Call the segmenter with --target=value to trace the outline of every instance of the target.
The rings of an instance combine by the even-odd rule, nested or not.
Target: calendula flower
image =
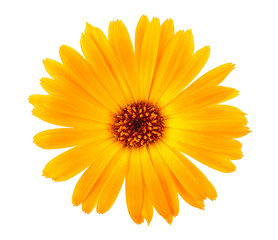
[[[109,210],[115,201],[124,181],[127,207],[132,220],[138,224],[145,220],[150,224],[153,214],[153,207],[169,224],[179,212],[179,195],[189,204],[200,209],[204,209],[204,200],[208,198],[214,200],[217,195],[215,188],[197,167],[188,160],[187,155],[210,167],[222,172],[232,172],[236,169],[231,160],[242,159],[241,143],[234,139],[244,136],[249,132],[245,115],[242,111],[232,106],[220,104],[239,95],[237,90],[219,85],[234,68],[233,64],[229,63],[219,66],[205,74],[192,83],[207,61],[210,53],[210,48],[206,46],[195,52],[193,38],[191,30],[174,32],[173,20],[168,19],[162,25],[156,17],[149,22],[147,16],[142,16],[137,25],[135,37],[135,52],[125,25],[120,21],[110,22],[108,37],[99,29],[88,24],[81,38],[81,47],[84,57],[70,47],[64,45],[59,49],[62,63],[49,59],[43,61],[46,70],[51,78],[41,78],[41,84],[48,95],[30,95],[30,101],[34,106],[33,115],[45,121],[63,127],[40,132],[34,138],[34,142],[40,147],[46,149],[71,148],[50,161],[43,170],[43,175],[56,181],[65,181],[85,170],[75,187],[72,199],[73,204],[77,206],[81,204],[84,212],[89,213],[95,208],[98,213],[104,213]]]

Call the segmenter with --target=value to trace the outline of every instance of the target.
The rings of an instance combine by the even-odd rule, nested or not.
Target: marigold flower
[[[179,195],[189,204],[200,209],[204,209],[204,200],[208,198],[214,200],[217,196],[216,190],[205,175],[185,156],[189,156],[210,167],[222,172],[233,172],[236,166],[230,161],[242,158],[241,143],[234,139],[246,135],[249,131],[245,114],[237,108],[222,103],[237,96],[237,90],[219,85],[234,68],[233,64],[229,63],[219,66],[193,81],[209,59],[210,48],[206,46],[195,52],[192,30],[175,32],[173,22],[170,18],[161,24],[156,17],[149,21],[146,16],[142,16],[137,25],[135,37],[135,52],[125,25],[120,21],[110,22],[108,39],[101,30],[88,24],[81,38],[81,46],[84,57],[70,47],[64,45],[59,49],[62,63],[49,59],[44,60],[44,66],[51,78],[41,78],[41,84],[48,95],[30,95],[30,101],[34,106],[33,115],[47,122],[64,127],[39,132],[34,138],[34,142],[43,149],[71,148],[50,161],[43,170],[43,175],[56,181],[65,181],[85,170],[75,187],[72,199],[73,204],[77,206],[81,204],[84,212],[89,213],[95,208],[98,213],[104,213],[112,207],[125,179],[126,201],[129,214],[133,221],[138,224],[145,220],[150,224],[153,214],[153,207],[169,224],[179,212]]]

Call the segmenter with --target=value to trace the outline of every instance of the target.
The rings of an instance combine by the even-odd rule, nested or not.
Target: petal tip
[[[207,51],[210,51],[210,46],[208,45],[204,47]]]

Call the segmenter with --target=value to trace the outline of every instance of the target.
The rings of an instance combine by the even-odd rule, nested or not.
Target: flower
[[[173,20],[168,19],[160,25],[159,19],[154,18],[150,21],[143,14],[138,23],[135,35],[135,52],[125,25],[120,21],[111,22],[109,26],[108,40],[101,30],[88,24],[81,38],[81,46],[84,57],[68,46],[63,46],[59,49],[62,63],[49,59],[43,61],[46,70],[51,78],[41,78],[41,84],[48,95],[31,95],[29,99],[34,106],[33,115],[45,121],[63,127],[40,132],[34,138],[34,142],[40,147],[46,149],[71,148],[50,161],[43,170],[43,175],[56,181],[65,181],[85,170],[75,187],[72,199],[73,204],[77,206],[81,204],[84,212],[89,213],[95,208],[98,213],[104,213],[112,207],[125,179],[126,202],[129,214],[133,221],[138,224],[145,220],[150,224],[153,214],[153,207],[169,224],[179,212],[179,195],[189,204],[197,208],[204,209],[204,199],[214,200],[218,193],[205,175],[185,156],[189,156],[210,167],[222,172],[233,172],[236,166],[230,161],[242,158],[241,143],[234,139],[244,136],[249,132],[245,115],[242,111],[232,106],[220,104],[239,95],[237,90],[219,85],[234,68],[234,64],[228,63],[215,68],[191,83],[207,62],[211,50],[207,45],[194,53],[194,43],[191,30],[174,32]]]

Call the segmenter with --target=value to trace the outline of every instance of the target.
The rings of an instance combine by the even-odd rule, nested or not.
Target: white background
[[[0,138],[1,144],[0,187],[0,238],[4,240],[9,239],[188,239],[278,239],[277,226],[277,201],[278,133],[277,128],[278,118],[277,71],[278,61],[277,10],[276,1],[237,0],[229,1],[204,0],[180,1],[171,0],[165,1],[142,0],[138,1],[68,1],[7,1],[0,2],[0,92],[1,113]],[[146,223],[137,226],[130,218],[126,208],[124,191],[121,192],[115,204],[108,213],[101,215],[94,212],[89,215],[84,214],[81,209],[72,206],[71,197],[74,186],[80,175],[66,182],[56,183],[41,176],[41,171],[47,162],[63,150],[43,150],[35,146],[32,142],[33,135],[42,130],[50,128],[50,124],[46,124],[31,115],[31,106],[27,100],[30,94],[43,92],[39,84],[39,78],[47,76],[42,63],[42,58],[52,58],[58,60],[58,50],[60,45],[67,44],[80,51],[79,41],[81,34],[84,30],[86,21],[101,28],[106,34],[110,20],[121,19],[126,25],[133,40],[137,22],[142,14],[146,14],[149,18],[156,16],[162,21],[170,17],[174,20],[176,30],[192,28],[197,49],[207,45],[211,45],[211,56],[202,73],[220,64],[228,62],[236,63],[236,68],[223,84],[240,90],[240,96],[230,103],[248,113],[249,126],[253,132],[242,139],[244,158],[236,162],[237,169],[235,173],[226,174],[215,171],[196,163],[212,182],[218,191],[218,199],[213,202],[207,201],[205,211],[193,208],[180,200],[180,214],[174,220],[171,226],[156,213],[149,227]]]

